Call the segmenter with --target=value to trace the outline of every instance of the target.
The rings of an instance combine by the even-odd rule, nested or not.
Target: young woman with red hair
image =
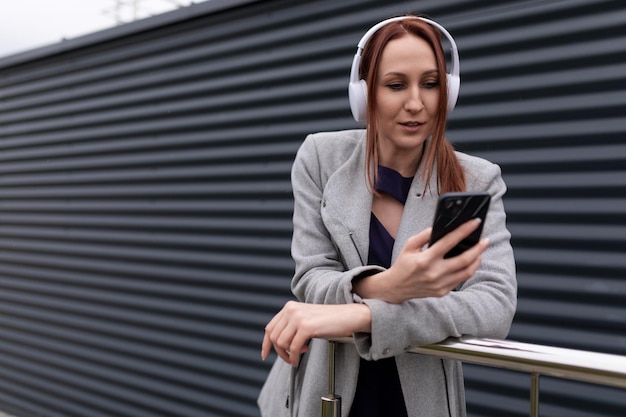
[[[409,348],[464,335],[495,338],[506,338],[516,309],[515,265],[502,200],[506,189],[498,166],[479,158],[456,152],[445,137],[446,116],[456,100],[450,87],[441,39],[440,25],[415,15],[387,20],[372,29],[356,67],[365,91],[363,107],[367,129],[309,134],[299,150],[292,169],[294,203],[292,253],[296,266],[291,288],[298,301],[289,301],[266,326],[262,349],[264,360],[273,348],[279,356],[260,394],[259,405],[263,416],[321,416],[321,397],[327,393],[328,342],[319,338],[353,336],[355,343],[338,345],[336,355],[336,389],[342,397],[342,414],[352,417],[397,416],[457,417],[466,415],[461,363],[407,353]],[[445,254],[480,225],[476,219],[466,223],[428,247],[438,195],[451,191],[482,191],[491,194],[491,203],[480,242],[456,257],[444,258]]]

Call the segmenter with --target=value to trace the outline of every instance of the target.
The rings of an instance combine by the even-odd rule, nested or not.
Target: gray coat
[[[516,290],[515,267],[509,232],[506,228],[502,197],[506,189],[498,166],[479,158],[456,153],[465,171],[468,191],[487,191],[493,197],[482,234],[492,241],[483,255],[480,268],[472,278],[444,297],[413,299],[400,304],[391,304],[375,299],[361,299],[352,292],[352,280],[364,271],[382,268],[367,265],[372,194],[367,188],[365,172],[365,130],[309,134],[298,152],[292,170],[294,201],[292,255],[297,265],[291,289],[301,302],[331,304],[362,302],[370,307],[372,314],[372,334],[354,334],[356,344],[339,345],[337,351],[336,391],[342,398],[342,415],[347,416],[355,393],[360,357],[371,360],[395,356],[397,367],[409,417],[465,417],[465,403],[462,370],[459,362],[439,359],[404,352],[411,347],[435,343],[450,337],[468,336],[502,338],[507,336],[516,309]],[[321,396],[327,394],[327,342],[315,338],[296,369],[277,358],[257,401],[264,417],[297,416],[320,417]],[[423,195],[424,185],[418,170],[409,192],[392,255],[393,262],[409,237],[432,225],[437,199],[435,178],[431,178],[430,191]]]

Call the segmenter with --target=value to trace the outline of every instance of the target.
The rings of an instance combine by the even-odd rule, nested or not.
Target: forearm
[[[353,292],[363,299],[376,299],[388,302],[389,303],[398,303],[404,301],[396,295],[388,283],[392,282],[390,275],[391,274],[390,270],[385,270],[380,272],[359,277],[353,280],[352,287]]]
[[[348,305],[350,310],[349,313],[353,319],[352,328],[351,334],[356,333],[371,333],[371,323],[372,317],[370,308],[365,304],[356,303],[354,304]]]

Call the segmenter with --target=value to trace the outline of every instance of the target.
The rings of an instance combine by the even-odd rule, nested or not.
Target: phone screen
[[[478,228],[445,255],[444,258],[449,258],[458,255],[478,243],[480,238],[490,202],[490,194],[481,192],[456,192],[452,193],[445,193],[440,196],[434,221],[430,244],[431,245],[462,224],[474,218],[481,218],[482,221]]]

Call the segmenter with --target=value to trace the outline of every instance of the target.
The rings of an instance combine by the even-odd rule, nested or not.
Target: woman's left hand
[[[325,338],[347,336],[357,332],[371,332],[371,313],[368,306],[364,304],[346,304],[334,305],[312,304],[289,301],[272,319],[265,328],[265,333],[262,345],[262,359],[266,360],[273,346],[278,355],[293,366],[297,366],[301,354],[308,351],[308,341],[312,338]]]

